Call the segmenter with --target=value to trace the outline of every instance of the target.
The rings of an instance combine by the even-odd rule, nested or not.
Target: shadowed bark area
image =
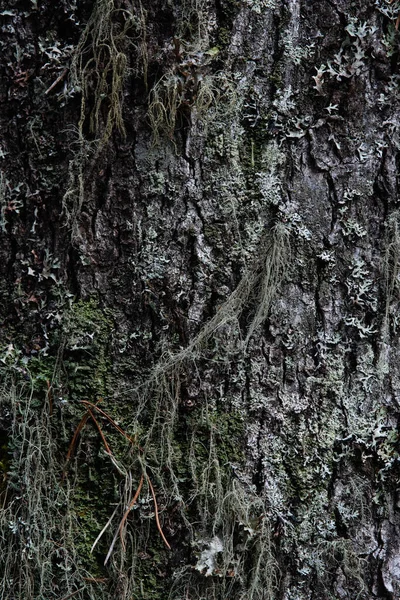
[[[48,2],[0,0],[0,319],[0,597],[5,599],[156,600],[394,600],[400,596],[399,443],[399,333],[400,211],[398,205],[400,130],[398,0],[83,0]]]

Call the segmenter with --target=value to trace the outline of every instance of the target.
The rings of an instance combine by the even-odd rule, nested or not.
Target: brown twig
[[[95,409],[96,410],[109,421],[116,430],[133,444],[135,444],[135,440],[130,437],[109,415],[104,411],[100,409],[97,405],[85,400],[80,401],[87,406],[89,406]]]
[[[76,429],[67,454],[67,462],[69,461],[75,448],[77,438],[90,416],[98,430],[107,453],[112,457],[112,452],[99,423],[93,413],[93,409],[106,418],[116,430],[133,444],[136,442],[106,413],[95,404],[86,400],[80,402],[87,407],[87,411],[82,418]],[[144,481],[145,475],[153,498],[156,524],[159,532],[167,548],[172,550],[164,534],[160,523],[158,506],[155,491],[150,479],[149,475],[146,473],[141,475],[138,487],[129,505],[122,518],[109,550],[104,564],[106,564],[112,552],[116,540],[119,534],[124,551],[125,547],[122,531],[130,511],[135,504],[140,494]]]
[[[98,430],[104,445],[107,453],[111,455],[112,455],[112,453],[110,447],[107,442],[103,432],[98,422],[94,416],[93,413],[90,408],[88,408],[88,412],[92,419]]]
[[[155,492],[153,486],[149,477],[147,473],[146,474],[147,480],[151,491],[154,503],[155,515],[156,524],[160,534],[165,544],[170,551],[171,547],[166,539],[161,527],[159,519],[158,507]]]
[[[118,529],[122,545],[124,550],[125,550],[125,545],[122,534],[122,530],[128,517],[129,513],[135,504],[140,494],[143,484],[144,480],[144,476],[142,473],[138,487],[128,507],[128,508],[124,514]]]
[[[53,83],[45,92],[45,95],[47,95],[55,88],[57,84],[61,82],[62,80],[66,75],[68,71],[68,68],[66,68],[61,74]]]
[[[83,416],[76,429],[73,437],[69,447],[66,459],[66,462],[70,462],[69,461],[74,451],[76,444],[77,439],[81,431],[86,424],[87,421],[90,415],[88,411],[83,415]],[[97,402],[101,402],[101,398],[97,401]]]
[[[85,425],[89,417],[90,416],[88,410],[83,416],[76,429],[68,450],[66,460],[68,463],[75,449],[77,439],[81,431]]]

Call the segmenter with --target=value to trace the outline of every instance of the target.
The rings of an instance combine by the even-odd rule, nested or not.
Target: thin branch
[[[97,405],[85,400],[80,401],[84,404],[93,408],[96,410],[109,421],[116,430],[133,444],[135,444],[135,440],[134,440],[118,425],[117,424],[106,412],[100,409]]]
[[[121,521],[118,529],[122,545],[124,550],[125,550],[125,545],[122,534],[122,530],[124,526],[128,516],[131,510],[135,504],[140,494],[143,484],[144,480],[144,476],[142,473],[138,487]]]
[[[118,537],[119,529],[116,530],[118,531],[116,531],[113,539],[111,544],[104,562],[104,565],[106,565],[111,555],[115,544]]]
[[[146,474],[147,480],[151,491],[154,503],[155,513],[155,518],[158,530],[165,544],[170,551],[171,547],[166,539],[161,527],[159,519],[158,507],[155,492],[153,486],[149,477],[147,473]]]
[[[87,411],[82,418],[78,425],[76,429],[68,450],[66,460],[68,463],[75,449],[77,439],[81,431],[85,425],[89,417],[90,416],[88,411]]]
[[[107,442],[102,430],[98,422],[94,416],[93,413],[90,408],[88,408],[88,412],[91,417],[93,420],[98,430],[101,437],[107,453],[111,455],[112,455],[112,453],[110,447]]]
[[[99,534],[92,546],[91,549],[91,553],[92,553],[95,547],[107,529],[111,523],[117,511],[118,507],[119,506],[117,506],[110,518]]]
[[[75,449],[77,439],[81,431],[86,424],[89,417],[90,415],[88,410],[83,416],[76,429],[68,450],[66,461],[68,463]],[[100,399],[97,401],[99,402],[102,400]]]
[[[45,95],[47,95],[55,88],[57,84],[61,82],[62,80],[66,75],[68,71],[68,68],[66,68],[61,74],[53,83],[45,92]]]
[[[125,550],[125,545],[122,536],[122,528],[125,522],[130,510],[136,502],[141,490],[143,484],[144,476],[142,475],[140,480],[139,485],[132,500],[129,505],[128,509],[125,513],[117,530],[113,538],[112,542],[110,546],[105,560],[103,565],[106,565],[111,555],[119,534],[121,539],[124,552]]]

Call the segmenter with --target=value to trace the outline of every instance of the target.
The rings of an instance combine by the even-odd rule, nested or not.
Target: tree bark
[[[0,124],[1,390],[0,399],[1,599],[30,599],[256,600],[395,599],[400,596],[399,443],[399,305],[400,213],[398,205],[399,136],[399,3],[386,0],[82,0],[50,2],[12,0],[0,3]]]

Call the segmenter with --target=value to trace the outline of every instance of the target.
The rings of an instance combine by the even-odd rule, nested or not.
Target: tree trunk
[[[282,600],[396,599],[400,597],[399,398],[400,371],[399,332],[400,215],[397,183],[400,153],[399,2],[387,0],[61,0],[1,1],[0,230],[1,279],[0,510],[1,599]]]

